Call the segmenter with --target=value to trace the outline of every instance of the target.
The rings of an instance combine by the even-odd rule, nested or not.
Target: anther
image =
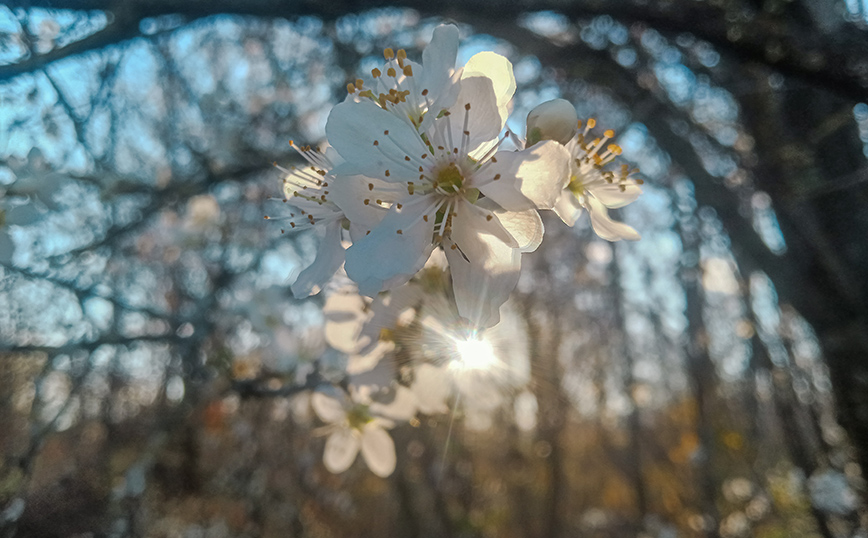
[[[403,71],[404,75],[409,77],[413,75],[412,71],[412,67],[410,65],[406,65],[403,67]]]
[[[360,91],[363,87],[364,81],[361,79],[356,79],[355,82],[356,87],[360,89]]]
[[[369,183],[368,185],[369,191],[372,191],[374,187],[373,183]]]
[[[387,49],[384,49],[384,57],[386,60],[390,60],[394,58],[394,53],[393,49],[389,48],[385,48]]]
[[[387,71],[387,75],[390,77],[394,77],[396,76],[396,72],[395,69],[390,67]]]
[[[382,73],[381,72],[378,68],[374,68],[371,72],[373,77],[375,78],[379,78],[380,77]]]
[[[429,89],[423,89],[421,93],[422,96],[427,96],[429,91],[427,90]]]
[[[374,140],[373,144],[374,146],[378,146],[379,144],[378,140]]]
[[[402,235],[403,233],[404,232],[400,229],[399,229],[396,231],[397,235]]]
[[[387,168],[387,170],[385,170],[385,177],[389,177],[390,176],[390,172]]]
[[[384,130],[384,135],[388,135],[389,134],[389,130]]]
[[[609,129],[604,132],[604,136],[608,137],[606,138],[610,138],[614,137],[615,134],[613,130]]]
[[[468,111],[471,109],[471,105],[470,103],[466,103],[465,106],[465,110]]]

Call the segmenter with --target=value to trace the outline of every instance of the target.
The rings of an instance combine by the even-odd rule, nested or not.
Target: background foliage
[[[0,527],[4,536],[707,536],[736,537],[867,536],[864,470],[868,464],[868,65],[868,7],[863,1],[779,0],[514,2],[468,0],[440,3],[202,1],[80,2],[0,6],[0,467]],[[338,372],[343,358],[322,342],[322,299],[293,300],[286,284],[313,257],[316,237],[285,235],[261,216],[280,210],[279,174],[269,163],[292,164],[288,140],[320,142],[330,106],[342,99],[346,81],[376,65],[385,46],[402,47],[417,58],[435,26],[446,19],[459,23],[464,37],[459,63],[480,49],[494,49],[513,60],[518,86],[512,128],[520,133],[528,109],[558,95],[618,133],[625,156],[646,175],[645,195],[620,215],[644,235],[640,243],[602,243],[587,226],[571,230],[548,218],[545,245],[526,262],[513,305],[528,328],[532,383],[487,422],[438,418],[394,430],[399,468],[385,481],[358,464],[338,477],[321,467],[322,444],[303,389]]]

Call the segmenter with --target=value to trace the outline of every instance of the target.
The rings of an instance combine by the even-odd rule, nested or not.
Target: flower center
[[[370,422],[374,419],[370,414],[366,405],[359,404],[352,407],[347,413],[347,420],[351,428],[361,430],[365,424]]]
[[[583,183],[578,175],[572,175],[569,183],[567,188],[576,196],[579,197],[583,195],[585,190]]]
[[[436,185],[448,194],[453,194],[459,192],[463,186],[464,178],[460,170],[455,163],[450,162],[447,166],[439,170],[436,175]]]

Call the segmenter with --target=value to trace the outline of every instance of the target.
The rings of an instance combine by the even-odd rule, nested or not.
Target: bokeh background
[[[69,0],[0,7],[0,537],[290,537],[868,537],[865,477],[868,455],[868,9],[866,0],[644,0],[330,2]],[[541,101],[562,96],[617,135],[625,157],[645,174],[645,195],[618,215],[644,235],[640,242],[610,244],[595,237],[586,222],[573,230],[548,217],[545,243],[528,256],[512,305],[526,331],[531,383],[510,395],[487,422],[435,416],[393,429],[399,466],[388,480],[373,476],[360,461],[341,476],[321,467],[322,442],[304,390],[314,374],[328,379],[346,360],[322,341],[322,297],[296,301],[287,286],[315,254],[316,236],[286,234],[262,216],[281,211],[279,165],[298,163],[287,142],[320,143],[330,107],[344,98],[346,82],[380,64],[383,47],[404,48],[417,60],[437,23],[455,21],[463,33],[459,64],[480,50],[495,50],[512,60],[518,85],[510,127],[521,134],[526,113]]]

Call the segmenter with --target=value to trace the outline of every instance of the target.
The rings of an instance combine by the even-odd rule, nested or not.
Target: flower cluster
[[[419,415],[431,416],[450,412],[450,406],[460,401],[467,424],[489,424],[495,411],[515,392],[528,383],[530,369],[526,332],[512,308],[506,308],[502,322],[481,334],[460,320],[452,296],[443,256],[434,255],[422,270],[409,282],[372,299],[363,296],[351,285],[331,292],[324,307],[326,318],[325,337],[330,346],[347,354],[345,392],[330,386],[322,386],[311,397],[312,406],[318,417],[327,424],[321,431],[329,434],[324,451],[324,464],[332,473],[347,470],[360,451],[370,470],[381,476],[391,474],[395,464],[395,448],[386,430],[402,422],[415,422]]]
[[[313,407],[333,431],[327,443],[325,463],[335,473],[347,468],[360,450],[374,473],[385,475],[394,467],[394,448],[385,430],[396,420],[373,412],[384,391],[394,397],[409,390],[415,403],[409,416],[443,410],[445,394],[462,393],[461,384],[446,374],[456,368],[465,382],[476,369],[491,373],[493,350],[482,335],[501,321],[501,309],[518,282],[522,254],[538,249],[545,231],[538,210],[553,210],[570,227],[585,209],[598,236],[613,241],[640,237],[632,227],[609,218],[608,209],[628,205],[642,192],[631,168],[613,163],[620,151],[610,130],[594,138],[595,121],[580,122],[571,103],[559,99],[542,104],[528,115],[526,142],[504,131],[516,85],[510,61],[494,52],[481,52],[457,69],[458,28],[446,24],[437,28],[419,63],[409,60],[404,50],[384,50],[385,64],[347,86],[347,98],[331,110],[326,126],[329,148],[323,152],[289,142],[308,164],[284,171],[284,200],[290,208],[287,216],[271,218],[289,221],[284,230],[320,229],[323,236],[316,259],[296,279],[291,289],[298,298],[318,293],[341,267],[355,286],[352,292],[331,295],[325,311],[351,310],[325,329],[331,345],[350,356],[347,373],[352,377],[376,370],[385,357],[398,353],[417,355],[401,361],[411,372],[393,370],[375,391],[363,383],[350,384],[351,391],[339,397],[318,392]],[[420,271],[436,257],[449,271],[444,272],[447,292],[428,294]],[[483,360],[472,365],[431,359],[432,349],[444,357],[455,356],[456,346]],[[484,394],[477,384],[465,396]]]

